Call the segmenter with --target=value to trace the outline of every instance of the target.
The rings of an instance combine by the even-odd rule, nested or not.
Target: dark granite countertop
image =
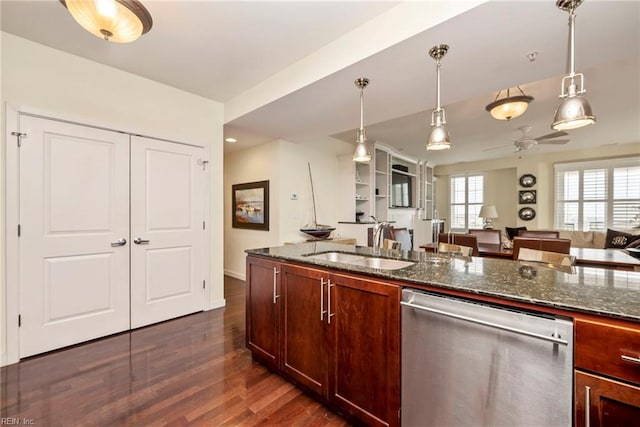
[[[405,282],[409,287],[413,284],[424,285],[488,296],[566,310],[607,316],[640,322],[640,272],[621,271],[586,267],[574,267],[572,272],[565,272],[550,268],[542,264],[491,258],[451,258],[423,252],[397,252],[386,250],[380,250],[381,257],[414,261],[414,265],[398,270],[382,270],[353,265],[310,259],[308,255],[332,251],[372,255],[372,248],[324,242],[308,243],[278,247],[246,250],[248,254],[269,257],[284,261],[290,261],[383,278]]]

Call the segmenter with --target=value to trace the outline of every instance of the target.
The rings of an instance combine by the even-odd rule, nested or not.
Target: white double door
[[[203,204],[205,175],[201,166],[205,151],[201,148],[29,116],[20,115],[20,131],[27,134],[20,149],[20,234],[19,243],[20,319],[20,358],[202,310],[204,305],[204,257]]]

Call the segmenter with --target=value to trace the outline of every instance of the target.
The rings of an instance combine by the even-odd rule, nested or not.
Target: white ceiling
[[[436,25],[424,24],[425,29],[376,52],[348,43],[355,30],[400,10],[402,2],[335,1],[299,2],[143,1],[155,20],[151,31],[133,43],[124,45],[104,42],[79,28],[58,1],[1,0],[2,30],[22,37],[225,103],[225,108],[282,72],[298,64],[293,80],[305,81],[292,89],[259,103],[247,113],[231,118],[225,126],[225,135],[239,137],[239,143],[225,146],[227,152],[277,138],[302,143],[325,141],[331,136],[351,143],[359,120],[359,96],[352,80],[363,75],[372,81],[365,93],[365,124],[369,139],[376,139],[432,164],[444,164],[510,155],[511,149],[481,151],[487,148],[508,144],[520,135],[516,127],[531,124],[533,137],[551,132],[549,128],[560,90],[560,76],[566,72],[568,14],[557,9],[553,1],[489,1]],[[571,143],[559,147],[544,146],[541,150],[564,150],[597,145],[640,141],[640,31],[640,1],[585,1],[576,12],[576,67],[585,74],[587,96],[599,121],[594,126],[570,132]],[[454,145],[450,151],[436,153],[424,151],[431,111],[435,104],[435,62],[426,54],[429,48],[442,42],[452,46],[442,62],[442,99]],[[508,123],[492,120],[484,108],[499,90],[517,85],[536,98],[525,115]],[[347,64],[324,74],[316,72],[321,66],[299,67],[319,52],[342,41],[345,47],[336,55]],[[430,8],[423,20],[428,21],[453,3],[434,0],[424,4]],[[369,33],[373,42],[395,33],[405,21]],[[526,55],[532,51],[540,52],[535,62],[529,62]],[[302,73],[316,77],[298,78]]]

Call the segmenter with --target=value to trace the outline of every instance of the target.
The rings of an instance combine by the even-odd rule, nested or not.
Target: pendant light
[[[449,149],[451,145],[449,133],[445,126],[446,122],[445,110],[441,108],[440,97],[440,61],[445,56],[450,46],[443,44],[441,45],[436,45],[429,50],[429,55],[436,60],[436,83],[437,87],[436,92],[436,108],[432,113],[432,118],[431,125],[432,129],[427,142],[426,149],[429,150],[438,150]]]
[[[494,101],[486,106],[485,109],[490,112],[492,117],[498,120],[509,120],[520,116],[526,112],[529,103],[535,99],[531,96],[526,95],[518,85],[517,88],[520,92],[520,95],[510,96],[510,90],[507,89],[505,98],[498,99],[502,91],[499,91]]]
[[[145,7],[137,0],[59,0],[67,8],[74,19],[86,30],[96,36],[112,42],[127,43],[136,40],[139,36],[148,32],[151,28],[153,23],[151,15]]]
[[[569,12],[570,74],[564,77],[561,84],[562,86],[560,98],[563,99],[556,110],[554,120],[550,128],[557,130],[568,130],[583,127],[595,123],[596,119],[588,102],[582,95],[587,91],[584,88],[584,77],[582,73],[575,73],[575,57],[574,59],[575,37],[575,9],[581,4],[583,0],[558,0],[555,5],[560,9]]]
[[[354,83],[360,90],[360,127],[358,131],[357,130],[356,146],[353,157],[353,161],[360,162],[369,162],[371,159],[371,154],[366,137],[363,121],[364,101],[364,89],[369,83],[369,78],[357,78]]]

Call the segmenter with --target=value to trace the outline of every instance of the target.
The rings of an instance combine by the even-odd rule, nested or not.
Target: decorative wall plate
[[[536,214],[536,212],[533,208],[527,207],[523,208],[521,208],[518,213],[519,218],[524,221],[529,221],[535,218]]]
[[[522,187],[528,188],[533,187],[536,183],[536,178],[534,175],[530,174],[525,174],[520,177],[519,182]]]
[[[536,190],[522,190],[524,191],[519,191],[519,203],[522,204],[535,204],[536,202]]]

